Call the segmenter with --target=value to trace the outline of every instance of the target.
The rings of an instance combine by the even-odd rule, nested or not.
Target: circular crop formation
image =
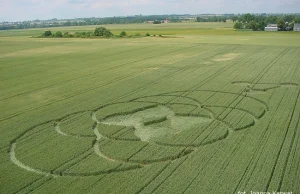
[[[254,125],[258,119],[262,118],[268,109],[267,105],[258,99],[237,93],[205,90],[197,90],[193,91],[181,91],[137,98],[127,101],[119,102],[105,105],[92,110],[86,110],[68,115],[56,120],[49,121],[33,127],[14,139],[11,143],[10,152],[10,160],[19,167],[32,172],[49,176],[92,176],[136,169],[155,163],[172,161],[183,157],[187,157],[200,147],[224,140],[237,131],[248,128]]]

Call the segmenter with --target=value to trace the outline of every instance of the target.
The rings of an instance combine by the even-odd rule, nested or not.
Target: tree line
[[[138,16],[118,17],[96,18],[86,18],[78,19],[74,20],[60,21],[56,19],[44,21],[37,20],[33,21],[29,21],[19,22],[15,24],[10,24],[7,22],[3,22],[0,26],[0,30],[17,29],[39,28],[61,27],[70,26],[76,26],[97,25],[118,24],[126,24],[143,23],[149,21],[162,21],[167,19],[171,21],[172,22],[179,22],[182,20],[179,16],[173,15],[175,16],[163,15],[157,15],[153,16]]]
[[[93,31],[95,32],[78,32],[72,33],[66,32],[62,33],[61,31],[58,31],[54,33],[52,31],[48,30],[45,31],[42,35],[37,37],[38,38],[91,38],[93,37],[106,38],[117,37],[115,38],[129,37],[127,38],[134,37],[141,37],[143,36],[139,33],[136,33],[134,36],[130,35],[126,35],[128,34],[124,31],[120,32],[120,34],[119,35],[115,35],[108,29],[104,27],[98,27]],[[144,35],[146,36],[150,36],[149,32]]]
[[[231,16],[198,16],[200,17],[196,17],[196,22],[226,22],[227,19],[231,19],[233,17]]]
[[[250,13],[239,16],[233,16],[231,19],[233,20],[235,29],[250,29],[254,31],[264,30],[265,26],[266,28],[268,24],[276,24],[279,29],[279,30],[284,31],[293,30],[294,24],[296,23],[300,23],[300,16],[295,14],[277,15],[260,15],[248,14]]]
[[[142,23],[149,21],[154,21],[154,23],[159,23],[164,20],[168,19],[171,22],[180,22],[185,20],[189,20],[194,17],[190,15],[156,15],[152,16],[137,16],[119,17],[97,18],[84,18],[64,21],[55,19],[44,21],[37,20],[33,21],[27,21],[11,24],[7,22],[0,23],[0,30],[16,29],[39,28],[49,28],[54,27],[75,26],[96,25],[119,24]],[[235,23],[233,28],[239,29],[243,29],[262,30],[269,24],[278,24],[284,30],[289,29],[293,27],[294,23],[300,23],[300,14],[279,14],[275,15],[259,14],[247,14],[239,15],[230,14],[226,14],[219,16],[215,15],[205,16],[199,16],[195,18],[195,22],[226,22],[226,20],[231,19]],[[288,22],[288,26],[287,27],[286,22]]]

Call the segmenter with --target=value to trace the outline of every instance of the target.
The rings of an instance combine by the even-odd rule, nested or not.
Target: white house
[[[294,26],[294,31],[300,31],[300,23],[295,23]]]
[[[278,27],[277,24],[269,24],[266,28],[265,26],[265,31],[278,31]]]

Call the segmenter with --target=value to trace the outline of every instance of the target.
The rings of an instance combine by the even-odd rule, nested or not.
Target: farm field
[[[0,193],[204,193],[236,193],[240,191],[267,192],[275,191],[300,193],[300,34],[295,32],[263,32],[233,31],[232,24],[210,23],[185,23],[157,25],[144,24],[126,25],[106,25],[115,35],[124,30],[129,34],[141,33],[162,34],[164,38],[154,37],[111,39],[52,38],[44,39],[30,37],[39,35],[46,29],[0,31],[0,141]],[[86,27],[56,28],[51,31],[93,31],[95,25]]]

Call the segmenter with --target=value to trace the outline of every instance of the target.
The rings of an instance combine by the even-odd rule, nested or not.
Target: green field
[[[127,25],[106,25],[115,35],[124,30],[130,35],[134,33],[164,35],[153,37],[108,39],[68,38],[31,38],[40,34],[46,29],[0,31],[0,85],[1,89],[0,104],[0,128],[1,132],[0,153],[0,193],[195,193],[199,194],[214,193],[236,193],[240,191],[271,192],[276,191],[300,193],[300,58],[300,34],[295,32],[267,32],[233,31],[232,24],[220,23],[184,23],[156,25],[145,24]],[[50,30],[64,32],[93,31],[95,26],[59,28]]]

